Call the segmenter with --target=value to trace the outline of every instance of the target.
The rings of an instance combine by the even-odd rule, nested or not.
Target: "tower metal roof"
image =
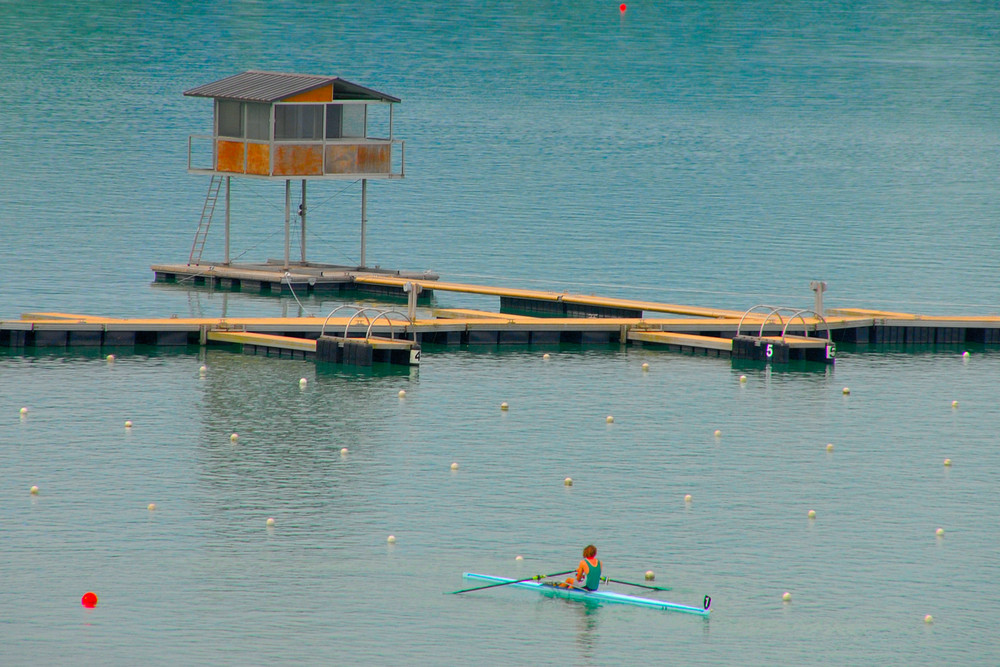
[[[334,99],[375,100],[398,103],[400,99],[378,91],[358,85],[337,77],[251,70],[185,91],[184,96],[193,96],[253,102],[271,103],[333,83]]]

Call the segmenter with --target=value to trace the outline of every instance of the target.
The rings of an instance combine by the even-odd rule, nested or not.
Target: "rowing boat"
[[[705,617],[709,617],[710,611],[706,603],[705,609],[656,599],[638,597],[605,590],[590,591],[582,588],[567,588],[544,582],[530,580],[523,581],[490,575],[471,573],[463,573],[464,578],[500,584],[508,584],[514,587],[532,589],[543,593],[580,600],[627,604],[638,606],[699,615]]]

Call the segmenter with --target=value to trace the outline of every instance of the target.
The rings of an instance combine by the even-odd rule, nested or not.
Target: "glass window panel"
[[[270,124],[270,105],[259,103],[246,103],[246,137],[250,139],[267,140],[270,138],[269,132]]]
[[[304,139],[322,139],[323,115],[323,105],[275,105],[275,139],[281,140]]]
[[[361,138],[365,136],[365,112],[368,105],[358,104],[353,105],[344,105],[341,132],[343,137]]]
[[[331,104],[326,106],[326,138],[333,139],[342,137],[340,132],[343,105],[338,105]]]
[[[220,136],[235,137],[242,137],[243,133],[242,112],[241,103],[236,101],[219,100],[217,109],[218,117],[218,132]]]

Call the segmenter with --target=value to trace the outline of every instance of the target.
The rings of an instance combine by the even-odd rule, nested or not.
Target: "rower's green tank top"
[[[584,587],[590,590],[597,590],[600,584],[601,570],[601,563],[598,559],[595,566],[585,559],[583,560],[587,562],[588,570],[585,582],[583,583]]]

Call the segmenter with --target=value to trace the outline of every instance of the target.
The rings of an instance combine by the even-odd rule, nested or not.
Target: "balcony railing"
[[[381,138],[271,141],[223,137],[208,135],[190,135],[188,145],[188,171],[196,173],[243,175],[271,178],[316,178],[339,179],[375,178],[403,178],[405,174],[405,145],[402,140]]]

